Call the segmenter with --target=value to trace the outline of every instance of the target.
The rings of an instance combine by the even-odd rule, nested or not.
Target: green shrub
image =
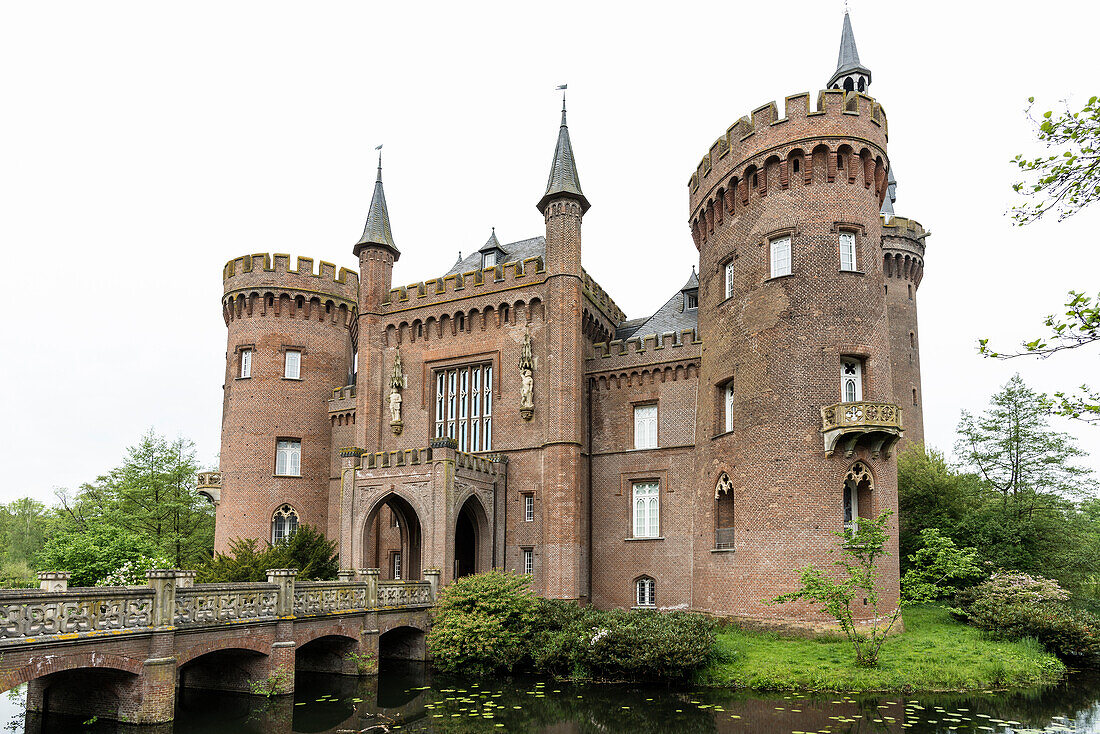
[[[0,565],[0,588],[8,589],[21,588],[33,588],[39,585],[36,572],[23,562],[5,562]]]
[[[481,677],[497,673],[510,672],[520,664],[526,655],[536,619],[536,598],[529,588],[530,577],[506,572],[494,571],[460,578],[444,588],[433,614],[432,629],[427,637],[427,645],[437,667],[445,672]]]
[[[282,568],[297,568],[299,580],[331,580],[336,578],[339,563],[336,542],[327,539],[321,531],[312,526],[303,524],[286,539],[275,546],[269,543],[262,551],[256,539],[237,539],[229,542],[229,553],[220,553],[198,569],[197,578],[198,583],[255,582],[267,581],[267,569]]]
[[[1055,581],[1021,574],[1000,573],[983,583],[957,595],[962,614],[970,624],[989,633],[993,637],[1007,639],[1036,638],[1050,653],[1085,664],[1096,665],[1100,660],[1100,617],[1087,610],[1067,605],[1068,595]]]
[[[45,571],[67,571],[71,573],[70,587],[86,587],[96,585],[125,566],[140,565],[157,556],[157,549],[154,543],[146,537],[106,524],[93,524],[85,530],[58,534],[48,540],[38,555],[37,566]]]
[[[605,680],[644,680],[684,678],[697,668],[710,661],[715,649],[714,623],[701,615],[679,612],[614,610],[606,611],[580,607],[573,603],[553,600],[540,600],[531,662],[537,671],[563,677],[590,678]]]

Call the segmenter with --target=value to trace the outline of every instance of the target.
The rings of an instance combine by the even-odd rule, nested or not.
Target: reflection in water
[[[297,675],[295,696],[268,700],[239,694],[184,689],[180,695],[175,723],[162,727],[129,727],[108,722],[87,723],[71,717],[30,718],[25,721],[16,696],[0,704],[0,720],[9,732],[33,734],[255,734],[394,732],[549,734],[654,734],[668,732],[692,734],[827,732],[831,734],[932,733],[1100,732],[1100,677],[1078,675],[1057,686],[1039,690],[994,693],[918,695],[769,694],[764,696],[741,692],[624,686],[577,686],[520,678],[476,684],[429,674],[422,664],[393,661],[385,664],[379,678],[353,678],[313,673]]]

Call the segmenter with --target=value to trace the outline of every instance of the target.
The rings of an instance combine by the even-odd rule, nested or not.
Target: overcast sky
[[[584,222],[584,265],[631,317],[651,314],[686,278],[698,257],[688,230],[687,180],[710,143],[750,109],[793,93],[821,89],[835,67],[843,10],[842,2],[704,3],[413,3],[143,2],[10,2],[0,5],[0,87],[4,108],[0,141],[0,238],[8,269],[0,367],[4,502],[26,494],[50,500],[53,487],[75,487],[116,465],[147,428],[194,439],[202,463],[215,467],[219,448],[226,332],[220,311],[222,265],[245,252],[285,252],[356,267],[350,250],[362,230],[374,176],[374,146],[384,142],[385,188],[400,258],[393,280],[403,284],[439,275],[486,240],[493,225],[504,243],[544,233],[536,203],[543,192],[560,117],[557,84],[568,83],[571,134],[586,195],[593,205]],[[899,176],[897,211],[932,230],[919,297],[925,424],[929,444],[950,450],[961,409],[980,411],[991,393],[1018,369],[1030,384],[1045,391],[1099,380],[1100,353],[1069,354],[1048,360],[996,363],[976,356],[976,340],[983,335],[1006,347],[1040,333],[1042,316],[1057,309],[1069,287],[1097,292],[1099,207],[1064,222],[1015,228],[1004,214],[1012,202],[1013,154],[1031,149],[1034,133],[1022,111],[1030,94],[1047,106],[1097,93],[1095,46],[1071,28],[1095,28],[1100,12],[1093,3],[984,3],[851,1],[858,51],[890,120],[889,156]],[[1100,468],[1100,429],[1061,424],[1077,436]]]

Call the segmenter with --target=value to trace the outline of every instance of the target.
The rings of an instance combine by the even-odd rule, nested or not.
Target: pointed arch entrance
[[[370,511],[364,524],[363,553],[363,568],[379,568],[381,579],[400,579],[417,580],[421,578],[422,560],[422,530],[420,520],[413,506],[405,499],[394,493],[390,493],[379,500]]]
[[[487,515],[483,506],[476,496],[469,496],[461,506],[457,514],[454,534],[453,561],[453,579],[489,570],[491,566],[491,535]]]

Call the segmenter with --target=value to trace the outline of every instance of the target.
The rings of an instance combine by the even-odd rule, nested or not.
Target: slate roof
[[[498,258],[498,263],[520,261],[532,257],[545,257],[545,239],[542,235],[532,238],[501,245],[498,240],[495,246],[505,253],[503,257]],[[481,269],[483,248],[458,261],[445,275],[451,275],[469,271]],[[486,246],[496,239],[495,231]]]
[[[868,83],[871,79],[871,71],[863,66],[860,61],[849,14],[845,10],[837,67],[826,87],[831,87],[839,78],[858,71],[868,77]]]
[[[630,320],[622,323],[616,330],[616,339],[624,339],[634,336],[645,337],[655,334],[660,335],[667,332],[675,332],[679,336],[681,330],[697,328],[698,322],[698,308],[685,308],[685,292],[699,289],[698,279],[693,267],[691,275],[685,285],[680,289],[650,317]]]
[[[888,175],[888,183],[887,194],[883,202],[880,213],[892,218],[894,215],[894,210],[893,205],[897,197],[896,190],[897,182],[895,176],[893,163],[891,166]]]
[[[568,194],[580,201],[582,213],[590,209],[590,204],[582,192],[566,121],[565,101],[563,97],[562,117],[551,169],[545,193],[537,206],[540,211],[544,211],[546,204],[553,195]]]
[[[362,236],[353,248],[353,252],[357,257],[362,248],[368,245],[379,245],[389,249],[393,252],[395,261],[401,255],[394,242],[382,182],[381,156],[379,160],[375,185],[371,202]]]

